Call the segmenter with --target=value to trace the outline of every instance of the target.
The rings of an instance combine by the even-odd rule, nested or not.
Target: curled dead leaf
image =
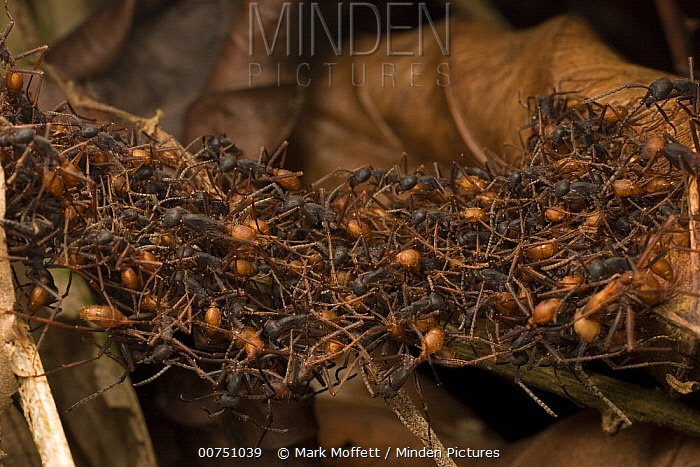
[[[107,1],[102,8],[89,18],[71,34],[58,44],[52,47],[46,55],[46,60],[50,63],[56,64],[64,74],[75,80],[81,80],[92,76],[112,65],[117,58],[127,38],[132,25],[136,1],[132,0]]]
[[[286,16],[290,21],[297,13],[296,5],[300,2],[258,2],[244,1],[236,12],[206,87],[203,92],[187,111],[185,140],[191,140],[202,134],[215,134],[226,133],[243,151],[251,156],[257,156],[261,147],[276,148],[287,138],[300,114],[306,90],[298,81],[297,55],[286,53],[297,41],[297,28],[287,29],[287,23],[280,20]]]
[[[666,374],[666,381],[672,389],[681,394],[688,394],[697,391],[700,387],[700,383],[696,381],[685,381],[683,382],[679,380],[674,376],[670,374]]]

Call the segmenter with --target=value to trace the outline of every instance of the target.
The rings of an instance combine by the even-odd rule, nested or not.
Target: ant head
[[[642,101],[646,107],[650,107],[654,103],[669,97],[674,88],[673,82],[667,77],[660,77],[651,83],[648,89],[647,95],[645,97]]]

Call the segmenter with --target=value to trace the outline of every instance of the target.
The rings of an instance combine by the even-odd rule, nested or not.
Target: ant
[[[6,77],[6,90],[10,97],[20,95],[24,86],[24,81],[23,74],[28,74],[43,77],[43,71],[38,69],[43,59],[43,55],[48,49],[47,45],[37,47],[16,55],[12,55],[7,46],[6,39],[14,27],[15,23],[14,19],[8,7],[8,0],[5,0],[5,10],[6,14],[10,20],[4,32],[0,36],[0,62],[7,72]],[[16,68],[16,61],[36,53],[42,53],[32,69]],[[37,92],[32,107],[36,107],[36,102],[39,93]],[[40,90],[41,84],[38,85]]]
[[[633,115],[637,113],[643,106],[650,108],[653,104],[664,118],[675,131],[675,128],[662,108],[659,102],[665,102],[671,99],[675,98],[677,102],[689,116],[695,118],[696,114],[687,107],[683,102],[688,102],[695,111],[699,101],[700,95],[700,83],[696,82],[693,75],[693,59],[689,57],[689,67],[691,74],[690,79],[680,78],[672,81],[666,77],[660,77],[655,80],[648,86],[635,83],[628,84],[607,92],[594,98],[585,99],[583,104],[593,102],[601,98],[626,89],[642,88],[648,91],[635,109],[629,113],[621,123],[620,130],[621,131]]]
[[[216,402],[219,406],[220,410],[213,412],[207,407],[202,407],[203,410],[209,414],[209,418],[214,418],[223,414],[228,411],[241,421],[246,422],[250,422],[262,430],[261,436],[258,440],[256,447],[259,447],[266,434],[271,431],[277,433],[286,433],[288,429],[273,428],[271,425],[273,422],[272,413],[271,398],[267,397],[267,425],[262,425],[251,416],[239,411],[239,407],[242,399],[241,391],[244,385],[249,393],[251,390],[248,375],[249,369],[237,365],[233,363],[220,371],[219,379],[213,385],[219,386],[225,383],[225,390],[188,400],[180,396],[183,401],[188,402],[193,402],[211,397],[216,395]]]
[[[672,81],[666,77],[659,77],[648,86],[635,83],[625,85],[592,98],[585,99],[583,103],[592,103],[603,97],[610,95],[625,89],[631,89],[638,88],[647,89],[647,92],[641,100],[640,104],[630,115],[635,113],[643,106],[649,107],[653,104],[675,98],[679,101],[688,101],[693,107],[698,100],[698,92],[700,84],[691,79],[687,79],[683,78]]]
[[[387,399],[391,399],[396,397],[399,391],[414,372],[415,368],[422,362],[418,359],[405,355],[400,358],[400,363],[395,367],[390,370],[381,383],[376,386],[376,393],[373,394],[374,397],[380,395]]]
[[[685,171],[697,177],[697,170],[700,165],[700,154],[692,150],[688,147],[682,144],[676,139],[668,133],[663,133],[664,137],[670,142],[664,145],[660,152],[669,162],[671,165],[677,169]],[[649,160],[648,165],[652,165],[656,157],[658,152]]]

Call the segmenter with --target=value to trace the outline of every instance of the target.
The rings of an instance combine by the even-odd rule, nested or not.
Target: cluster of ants
[[[36,321],[58,325],[62,297],[49,270],[60,266],[88,281],[103,304],[81,308],[81,316],[93,325],[75,329],[110,334],[99,353],[116,343],[121,355],[111,355],[131,371],[137,365],[153,365],[155,378],[173,366],[183,367],[209,382],[220,408],[235,411],[242,397],[306,398],[314,387],[334,393],[361,371],[375,394],[392,399],[421,363],[461,366],[475,362],[458,359],[448,345],[455,340],[487,342],[493,352],[478,359],[493,358],[515,366],[570,368],[594,360],[614,361],[638,350],[653,351],[657,337],[646,335],[634,322],[668,297],[676,279],[669,251],[690,248],[683,180],[698,169],[697,154],[667,133],[640,141],[637,114],[642,106],[658,106],[674,96],[695,104],[696,83],[686,90],[672,82],[651,85],[637,108],[624,109],[552,95],[534,97],[526,152],[516,167],[493,156],[485,169],[453,164],[449,171],[362,168],[338,171],[308,186],[299,173],[280,168],[286,147],[256,160],[245,157],[232,141],[221,135],[202,137],[191,154],[171,141],[155,141],[137,131],[98,124],[70,112],[42,112],[32,103],[23,76],[5,53],[6,82],[1,95],[0,153],[7,180],[7,211],[4,222],[11,259],[25,264],[29,283],[16,286],[28,299],[27,313]],[[52,313],[48,319],[35,314],[46,307]],[[324,188],[334,177],[341,180],[332,188]]]

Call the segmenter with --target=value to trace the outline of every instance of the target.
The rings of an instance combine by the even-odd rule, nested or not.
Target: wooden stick
[[[0,354],[0,416],[12,403],[11,398],[18,390],[18,383],[11,364],[15,348],[12,342],[15,319],[15,315],[11,312],[14,306],[15,297],[12,282],[12,274],[7,256],[6,232],[0,223]],[[4,171],[0,169],[0,219],[5,217],[5,188]],[[6,455],[0,448],[0,460]]]
[[[35,345],[30,335],[26,323],[16,319],[16,341],[16,348],[13,360],[13,365],[19,380],[19,393],[24,414],[32,434],[44,467],[64,467],[75,466],[72,457],[46,376]]]
[[[5,362],[12,369],[12,374],[8,374],[7,367],[3,369],[0,384],[3,388],[13,384],[13,373],[19,383],[19,392],[25,417],[33,435],[43,465],[49,467],[68,467],[74,464],[55,404],[36,347],[29,334],[27,325],[16,318],[13,313],[15,297],[13,288],[11,267],[9,263],[4,229],[0,226],[0,281],[0,305],[3,334],[1,344]],[[5,187],[4,172],[0,170],[0,218],[5,218]]]

